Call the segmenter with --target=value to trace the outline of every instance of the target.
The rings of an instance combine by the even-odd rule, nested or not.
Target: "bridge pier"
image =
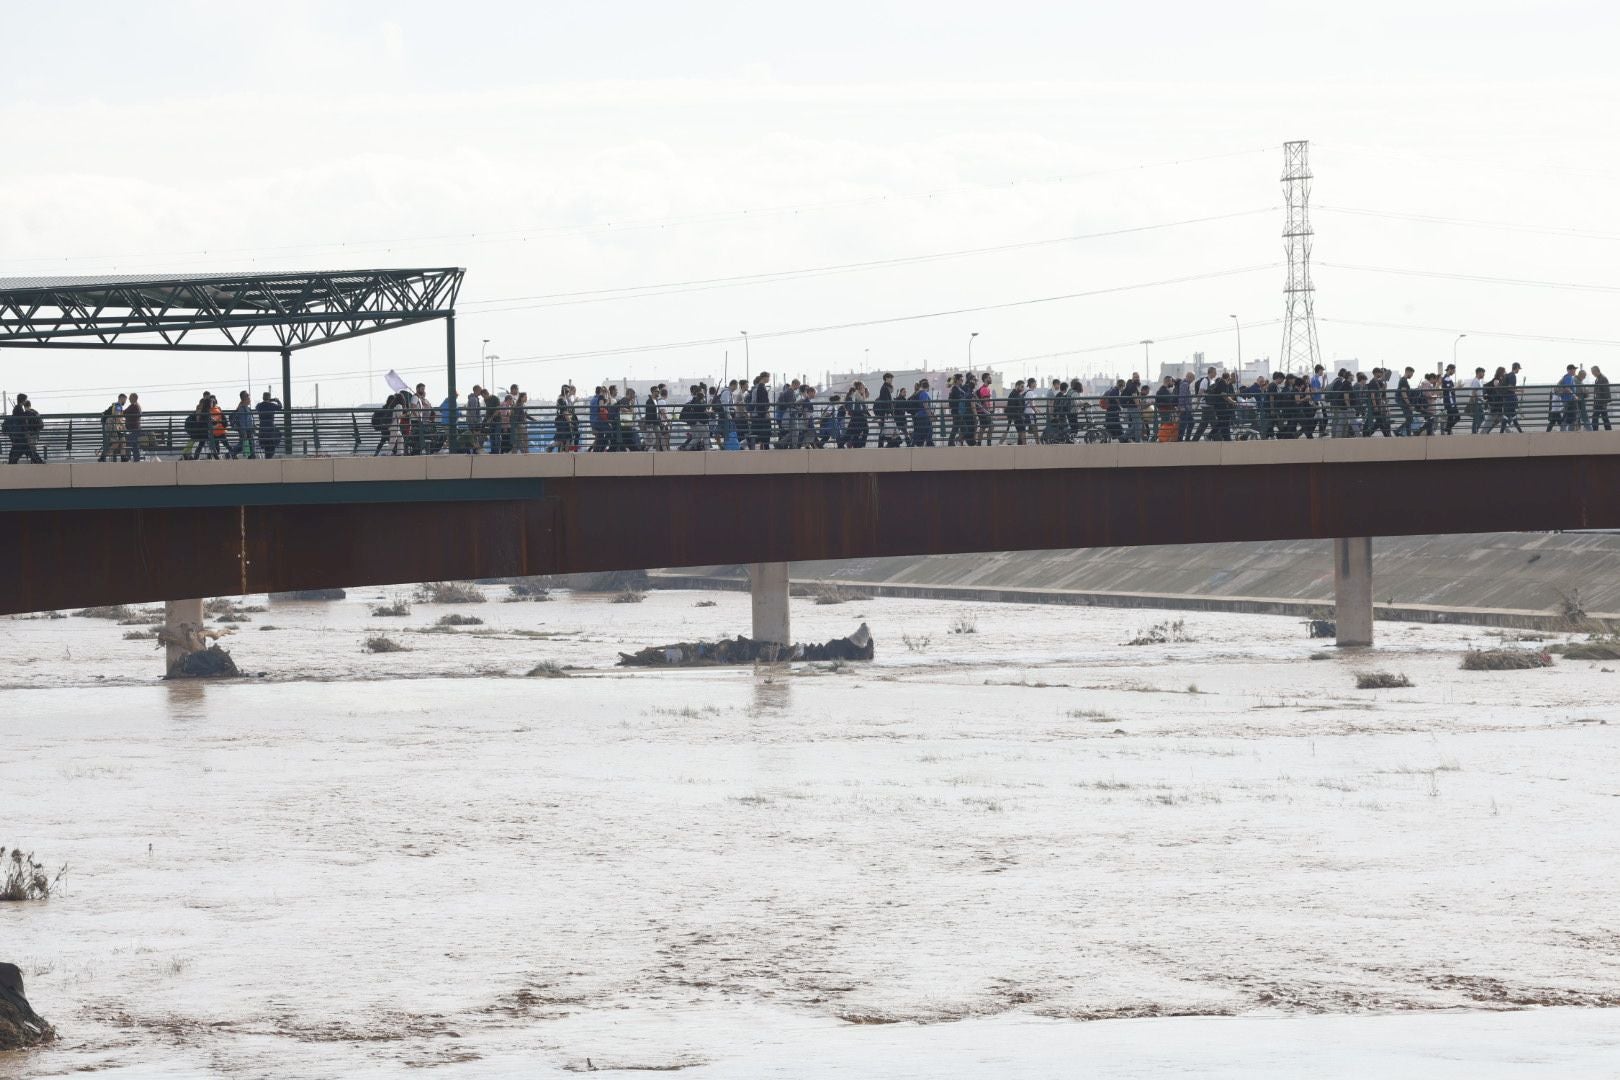
[[[771,642],[782,645],[792,644],[789,607],[789,564],[785,562],[749,564],[752,607],[752,636],[754,640]]]
[[[1333,543],[1336,638],[1337,646],[1371,646],[1373,639],[1372,547],[1370,537],[1336,538]]]
[[[192,633],[204,626],[204,601],[201,597],[193,599],[173,600],[165,602],[165,619],[162,639],[165,644],[165,674],[172,673],[190,652],[186,643],[192,639]]]

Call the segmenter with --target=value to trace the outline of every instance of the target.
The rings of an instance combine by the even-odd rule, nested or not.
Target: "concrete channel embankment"
[[[958,600],[1285,614],[1304,618],[1331,617],[1333,585],[1330,542],[1310,540],[889,558],[791,564],[790,581],[804,587],[839,585],[876,595]],[[1374,543],[1374,612],[1377,619],[1560,630],[1585,628],[1579,615],[1620,626],[1620,533],[1568,532],[1379,538]],[[650,578],[654,587],[747,588],[746,569],[739,565],[658,570]]]

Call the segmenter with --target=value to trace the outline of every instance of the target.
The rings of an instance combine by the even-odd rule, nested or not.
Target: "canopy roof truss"
[[[464,271],[459,267],[200,276],[178,275],[32,278],[0,278],[0,348],[87,348],[286,352],[452,315]]]

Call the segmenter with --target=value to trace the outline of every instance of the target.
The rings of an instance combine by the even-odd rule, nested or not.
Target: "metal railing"
[[[10,460],[28,461],[30,447],[43,462],[132,460],[138,445],[141,458],[173,459],[462,453],[510,453],[1102,443],[1478,434],[1503,431],[1610,430],[1608,387],[1588,386],[1571,399],[1552,386],[1527,386],[1483,394],[1461,387],[1454,394],[1353,391],[1349,394],[1254,394],[1246,391],[1159,404],[1150,393],[1138,397],[1057,395],[981,399],[807,400],[723,406],[717,402],[612,403],[593,409],[588,398],[565,408],[549,404],[474,413],[445,406],[398,416],[376,408],[295,409],[288,413],[255,414],[249,428],[232,412],[216,423],[189,412],[142,412],[137,431],[123,418],[98,413],[7,416],[3,432]]]

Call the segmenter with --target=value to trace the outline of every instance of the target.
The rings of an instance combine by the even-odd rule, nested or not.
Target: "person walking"
[[[137,462],[143,461],[141,442],[142,436],[142,407],[139,403],[138,393],[130,392],[123,416],[127,449],[126,460]]]
[[[913,445],[919,447],[934,447],[933,419],[931,411],[932,399],[929,389],[929,382],[926,378],[918,381],[911,401],[913,424]]]
[[[1611,397],[1610,381],[1602,372],[1600,367],[1594,364],[1591,369],[1593,380],[1593,388],[1591,430],[1596,431],[1600,422],[1606,432],[1612,429],[1609,412]]]
[[[244,390],[239,393],[239,401],[233,410],[232,425],[237,433],[238,439],[237,447],[233,457],[244,456],[250,459],[255,456],[255,422],[256,416],[249,392]]]
[[[1485,417],[1485,403],[1484,392],[1486,369],[1482,367],[1477,367],[1473,378],[1467,384],[1468,393],[1466,404],[1471,424],[1471,434],[1479,434]]]
[[[282,437],[282,433],[279,421],[283,406],[280,400],[267,391],[263,392],[260,402],[254,407],[257,414],[256,429],[258,433],[259,449],[266,460],[274,459]]]
[[[104,410],[101,416],[101,424],[102,440],[97,462],[105,462],[111,457],[115,462],[122,451],[122,437],[124,429],[122,419],[122,414],[128,398],[121,392],[115,401]]]
[[[38,441],[43,425],[40,417],[26,394],[18,394],[10,416],[4,422],[5,434],[10,442],[9,464],[16,465],[21,457],[26,456],[31,463],[40,464],[44,462],[38,451]]]

